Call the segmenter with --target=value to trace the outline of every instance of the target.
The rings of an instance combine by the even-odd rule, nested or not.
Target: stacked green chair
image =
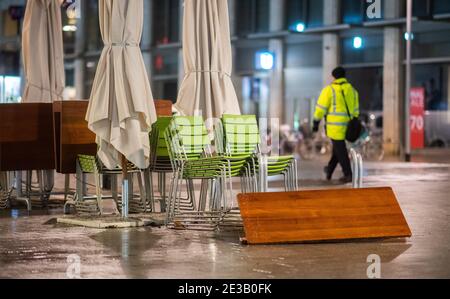
[[[9,206],[9,200],[11,193],[11,191],[8,191],[0,190],[0,210],[5,209],[7,209]]]
[[[264,156],[260,154],[260,141],[261,139],[256,117],[253,115],[223,115],[221,122],[223,133],[223,146],[218,146],[223,148],[231,156],[252,154],[251,158],[247,159],[247,165],[241,170],[242,186],[242,192],[261,192],[266,191],[267,176],[276,176],[280,175],[284,177],[285,191],[293,191],[298,189],[297,162],[294,156]],[[266,170],[261,170],[262,163],[266,163]],[[264,171],[263,176],[260,175]]]
[[[215,229],[223,216],[230,207],[232,192],[231,176],[233,170],[231,160],[223,156],[213,156],[211,150],[211,144],[205,124],[202,117],[174,117],[172,121],[166,130],[165,137],[174,172],[171,185],[167,207],[167,225],[172,226],[181,226],[185,228],[204,229]],[[200,179],[202,183],[198,202],[193,188],[188,188],[193,211],[183,211],[180,206],[181,190],[180,186],[183,180],[190,181]],[[206,204],[209,197],[209,206]]]
[[[242,167],[236,169],[232,176],[241,178],[241,188],[244,193],[251,190],[250,186],[254,186],[258,183],[255,175],[256,171],[256,162],[259,143],[259,136],[258,125],[251,123],[251,117],[247,116],[243,116],[239,119],[231,119],[230,116],[224,115],[224,118],[215,125],[215,140],[216,150],[219,154],[234,158],[237,161],[244,162],[238,164]],[[227,142],[227,140],[231,140],[234,142]]]
[[[0,210],[5,209],[7,209],[10,205],[10,198],[12,191],[12,187],[9,186],[8,177],[7,179],[8,174],[4,172],[0,172]]]
[[[122,174],[122,170],[118,167],[114,169],[107,169],[96,156],[84,155],[78,155],[76,170],[76,192],[73,198],[67,201],[64,207],[64,213],[68,212],[68,206],[74,205],[79,215],[84,215],[93,216],[102,214],[101,205],[102,199],[112,198],[116,201],[117,208],[120,212],[122,206],[121,199],[118,195],[118,190],[117,177]],[[144,188],[142,183],[141,170],[137,169],[132,163],[128,163],[128,171],[129,175],[137,174],[139,186],[140,194],[138,201],[134,200],[133,185],[130,179],[130,213],[139,213],[147,211],[149,204],[147,194],[149,193]],[[102,195],[101,179],[102,175],[110,175],[112,179],[112,197]],[[95,196],[89,196],[87,193],[87,175],[94,175]]]
[[[159,198],[160,202],[161,212],[165,212],[166,208],[167,193],[166,190],[166,174],[173,173],[173,169],[164,134],[166,130],[172,121],[172,117],[159,117],[157,121],[152,126],[150,134],[150,144],[151,152],[150,165],[145,174],[145,182],[149,184],[150,193],[152,206],[152,211],[155,211],[154,201],[156,197],[153,186],[153,178],[152,174],[154,173],[158,174],[158,190],[160,194]]]
[[[102,197],[100,185],[100,166],[95,156],[83,155],[78,155],[76,169],[76,191],[74,197],[65,202],[64,211],[67,214],[69,206],[74,205],[79,215],[94,216],[101,215],[101,203]],[[87,196],[87,175],[94,175],[94,181],[96,193],[95,197]]]

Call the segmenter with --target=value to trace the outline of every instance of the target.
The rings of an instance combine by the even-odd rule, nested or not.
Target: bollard
[[[362,156],[361,154],[356,152],[356,150],[352,148],[350,151],[351,159],[352,163],[353,179],[352,185],[354,189],[363,187],[363,161]]]

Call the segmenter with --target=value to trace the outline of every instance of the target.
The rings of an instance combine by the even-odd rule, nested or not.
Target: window
[[[372,33],[369,35],[367,31],[362,32],[355,32],[354,34],[344,37],[341,42],[342,49],[341,54],[341,60],[343,64],[377,63],[383,64],[383,60],[384,50],[383,52],[384,38],[381,32],[376,34]],[[359,38],[360,44],[358,43],[359,47],[355,47],[355,38]]]
[[[270,0],[246,0],[244,1],[237,1],[236,5],[236,9],[237,23],[236,23],[238,35],[244,35],[254,33],[269,32],[270,8]]]
[[[286,48],[286,68],[298,68],[305,67],[322,66],[322,41],[315,41],[313,42],[309,42],[294,44],[288,44]]]
[[[314,1],[310,0],[287,0],[286,5],[286,27],[292,30],[292,27],[299,23],[304,23],[306,27],[319,27],[323,25],[323,0],[317,0]]]
[[[417,17],[422,17],[427,18],[425,17],[430,17],[433,11],[433,1],[431,0],[413,0],[413,15]]]
[[[414,27],[413,56],[413,58],[427,58],[432,57],[437,58],[442,57],[446,57],[450,56],[450,24],[438,22],[434,23],[428,22],[418,22]]]
[[[99,58],[95,58],[91,58],[86,60],[85,63],[85,72],[84,91],[84,98],[89,98],[91,93],[92,87],[96,72]]]
[[[433,10],[434,14],[446,14],[450,13],[450,1],[446,0],[434,0]]]
[[[98,1],[86,1],[87,8],[86,11],[87,16],[86,19],[86,35],[87,33],[86,42],[88,51],[100,51],[103,47],[103,42],[101,38],[99,23],[99,12]]]
[[[20,74],[20,62],[21,58],[18,51],[0,51],[0,75],[17,76],[21,75]]]
[[[152,83],[153,96],[155,100],[157,99],[170,100],[174,103],[176,102],[178,94],[178,84],[177,80],[173,80],[169,79],[167,80],[157,80]]]
[[[236,57],[234,60],[234,69],[239,73],[251,73],[256,71],[256,54],[259,52],[263,52],[268,50],[268,45],[267,41],[261,40],[256,41],[246,42],[245,43],[236,45]]]
[[[302,23],[306,25],[307,20],[308,2],[309,1],[303,0],[288,0],[286,3],[286,28],[290,30],[294,30],[295,32],[295,26],[296,28],[297,24]]]
[[[311,1],[313,0],[308,0],[309,5],[308,6],[308,10],[307,27],[318,27],[323,26],[323,17],[324,5],[323,0],[317,0]]]
[[[360,109],[363,114],[370,111],[383,111],[383,67],[365,67],[363,68],[351,68],[347,70],[347,78],[349,81],[359,93],[360,103]]]
[[[360,24],[364,21],[365,7],[364,2],[359,0],[346,0],[341,2],[341,7],[342,23],[347,24]]]
[[[341,15],[342,17],[341,22],[345,24],[360,24],[367,21],[373,21],[380,20],[380,18],[370,19],[367,14],[367,9],[368,11],[369,6],[373,4],[366,1],[356,0],[346,0],[341,2]],[[381,5],[380,7],[381,11],[381,18],[383,18],[383,13],[384,1],[380,1]]]
[[[21,98],[21,84],[22,80],[20,76],[0,76],[0,104],[3,103],[16,103],[20,102]]]
[[[154,51],[152,62],[152,74],[156,76],[161,75],[174,75],[178,74],[178,49],[166,49]]]
[[[75,26],[76,29],[77,21],[76,19],[69,19],[66,13],[63,11],[62,15],[63,35],[63,39],[64,53],[67,54],[74,54],[75,52],[76,30],[73,29],[69,30],[64,30],[66,26],[70,25],[71,26]]]
[[[156,45],[172,43],[179,41],[180,13],[180,0],[154,0],[152,9],[153,13],[153,44]]]
[[[421,87],[425,87],[425,100],[426,110],[431,111],[448,111],[448,101],[447,97],[445,93],[446,89],[446,82],[444,82],[448,68],[448,65],[442,64],[424,64],[414,66],[413,81],[414,86]]]

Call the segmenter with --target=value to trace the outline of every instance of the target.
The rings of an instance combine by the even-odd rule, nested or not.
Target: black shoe
[[[324,172],[326,175],[326,179],[329,181],[331,181],[332,177],[332,175],[329,171],[329,167],[327,166],[325,167],[324,168]]]
[[[349,176],[345,176],[340,179],[339,182],[345,184],[352,183],[353,181],[353,179],[351,175]]]

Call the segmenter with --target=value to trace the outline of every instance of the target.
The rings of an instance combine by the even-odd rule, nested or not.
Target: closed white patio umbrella
[[[143,26],[143,19],[144,5],[143,0],[99,0],[99,13],[100,29],[104,46],[98,65],[92,89],[86,118],[89,129],[97,135],[98,156],[108,169],[113,169],[121,164],[123,174],[122,197],[122,217],[128,218],[128,188],[127,161],[131,162],[140,169],[145,169],[149,167],[150,157],[150,148],[149,133],[152,123],[157,119],[148,77],[139,44],[140,44]]]
[[[61,8],[62,0],[27,0],[23,24],[22,35],[22,51],[25,80],[25,86],[22,96],[22,103],[48,103],[63,100],[63,93],[65,86],[64,53],[63,42],[63,36],[61,14]],[[41,192],[48,193],[52,190],[54,182],[54,170],[37,171],[38,179],[40,183]],[[27,173],[27,183],[31,185],[31,178],[32,174],[29,170]],[[18,185],[21,186],[22,174],[18,171]]]
[[[63,99],[62,95],[65,87],[64,58],[61,13],[61,8],[62,0],[31,0],[27,2],[23,25],[22,38],[22,46],[24,69],[26,83],[22,98],[22,102],[26,103],[35,102],[51,102]]]
[[[97,135],[98,155],[107,168],[112,169],[122,164],[122,156],[143,170],[149,166],[150,147],[148,134],[152,124],[156,119],[156,114],[148,77],[139,45],[140,44],[143,25],[143,0],[99,0],[99,16],[101,33],[104,44],[104,48],[99,61],[91,93],[86,119],[89,127]]]
[[[224,114],[240,114],[240,108],[234,87],[231,80],[232,64],[232,56],[228,8],[227,0],[184,0],[183,52],[185,73],[185,77],[181,86],[175,109],[183,115],[197,115],[201,112],[206,119],[219,118]]]

